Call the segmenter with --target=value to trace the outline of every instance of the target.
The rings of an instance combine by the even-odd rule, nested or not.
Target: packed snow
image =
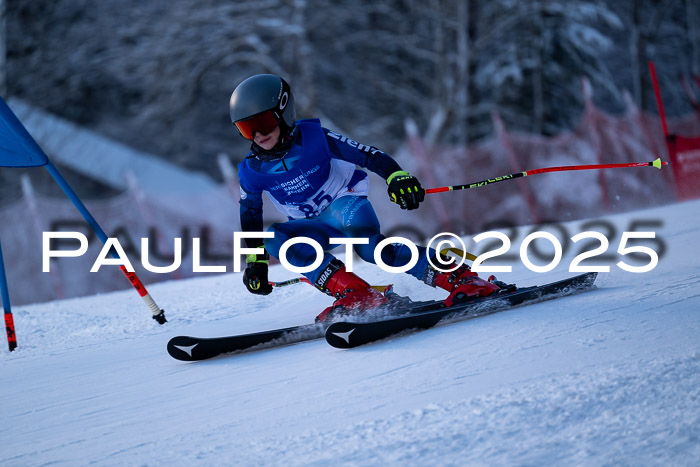
[[[170,322],[160,327],[133,290],[13,308],[19,349],[0,353],[0,465],[43,465],[561,465],[700,465],[700,200],[644,210],[604,218],[617,229],[610,241],[610,272],[600,274],[592,291],[513,309],[469,321],[459,322],[349,350],[334,349],[321,340],[194,363],[175,361],[165,351],[167,340],[176,335],[215,336],[252,332],[310,322],[332,300],[303,283],[282,288],[263,298],[246,293],[238,273],[153,284],[149,289]],[[655,222],[659,263],[652,271],[640,274],[623,271],[615,263],[645,264],[615,254],[621,232],[639,220]],[[356,272],[373,283],[393,282],[397,291],[421,300],[445,295],[403,275],[392,275],[356,260]],[[559,266],[550,272],[536,273],[514,260],[512,273],[498,273],[499,278],[526,286],[572,276],[567,268],[580,247],[570,247]],[[589,220],[564,224],[570,236],[582,231]],[[281,280],[294,275],[279,266],[272,267],[272,280]],[[529,227],[511,245],[515,253]]]

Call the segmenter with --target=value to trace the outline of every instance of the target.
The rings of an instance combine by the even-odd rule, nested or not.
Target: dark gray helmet
[[[254,117],[267,111],[271,111],[278,124],[287,132],[293,127],[296,119],[294,103],[294,99],[289,85],[285,80],[278,76],[270,74],[259,74],[248,78],[238,85],[231,95],[230,102],[230,114],[232,122],[236,125],[242,135],[248,139],[252,139],[252,132],[259,129],[254,127]],[[248,127],[240,123],[248,121]]]

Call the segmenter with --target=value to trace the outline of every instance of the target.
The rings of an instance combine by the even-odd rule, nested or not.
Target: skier
[[[274,233],[274,239],[245,239],[248,248],[264,247],[265,254],[248,255],[243,280],[247,289],[254,294],[267,295],[273,290],[268,280],[269,254],[277,258],[284,241],[300,236],[312,238],[322,246],[324,255],[320,266],[304,275],[321,291],[337,299],[316,318],[321,322],[333,311],[340,309],[368,310],[386,303],[388,299],[355,274],[347,271],[344,264],[328,252],[339,245],[330,245],[329,238],[368,238],[369,244],[354,245],[354,249],[363,260],[374,263],[374,247],[385,238],[381,233],[379,221],[367,197],[369,184],[367,173],[356,166],[368,169],[387,181],[389,200],[408,210],[417,209],[424,198],[425,192],[418,180],[400,167],[395,160],[375,147],[358,143],[323,127],[318,119],[296,120],[293,95],[288,82],[276,75],[260,74],[248,78],[236,87],[230,99],[230,117],[242,137],[252,142],[249,154],[239,165],[241,229],[245,232],[260,232],[263,228],[263,207],[262,192],[267,192],[274,205],[288,218],[287,222],[273,224],[267,231]],[[407,273],[433,287],[439,287],[450,293],[445,302],[448,306],[464,297],[487,296],[506,287],[504,283],[482,280],[464,264],[453,272],[443,272],[431,267],[424,247],[419,247],[419,260]],[[316,259],[316,251],[308,244],[296,243],[285,252],[288,262],[297,267],[310,266]],[[388,266],[404,266],[412,257],[408,246],[398,243],[384,247],[381,258]],[[427,254],[434,259],[439,253],[431,249]]]

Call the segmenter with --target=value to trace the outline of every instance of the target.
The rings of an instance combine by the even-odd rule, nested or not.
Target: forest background
[[[414,121],[425,142],[463,146],[493,133],[492,113],[497,110],[509,130],[548,136],[572,129],[584,113],[581,79],[587,77],[593,86],[596,107],[613,114],[625,111],[625,91],[641,111],[657,112],[647,66],[648,59],[657,63],[668,115],[685,115],[693,110],[678,78],[700,75],[700,3],[696,0],[630,0],[605,2],[597,0],[420,0],[342,0],[331,2],[319,0],[192,1],[182,0],[3,0],[3,49],[0,54],[0,91],[141,150],[155,154],[181,166],[222,178],[213,156],[226,151],[236,162],[246,155],[247,146],[230,123],[227,100],[237,84],[254,73],[271,72],[287,78],[294,88],[298,118],[321,117],[324,125],[366,144],[373,144],[391,154],[406,142],[405,121]]]

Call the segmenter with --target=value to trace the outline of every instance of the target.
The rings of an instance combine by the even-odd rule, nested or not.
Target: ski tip
[[[183,361],[193,361],[198,360],[193,353],[198,344],[195,340],[190,337],[184,336],[178,336],[171,339],[170,340],[167,345],[167,351],[175,359]]]
[[[583,287],[586,288],[593,286],[594,283],[597,278],[598,272],[590,272],[580,276]]]
[[[590,272],[581,274],[559,282],[563,283],[567,281],[568,285],[565,290],[573,291],[586,290],[592,288],[597,278],[598,272]]]
[[[352,335],[357,327],[355,324],[347,322],[337,322],[332,324],[326,329],[325,334],[326,341],[333,347],[346,349],[354,346],[352,342]]]

